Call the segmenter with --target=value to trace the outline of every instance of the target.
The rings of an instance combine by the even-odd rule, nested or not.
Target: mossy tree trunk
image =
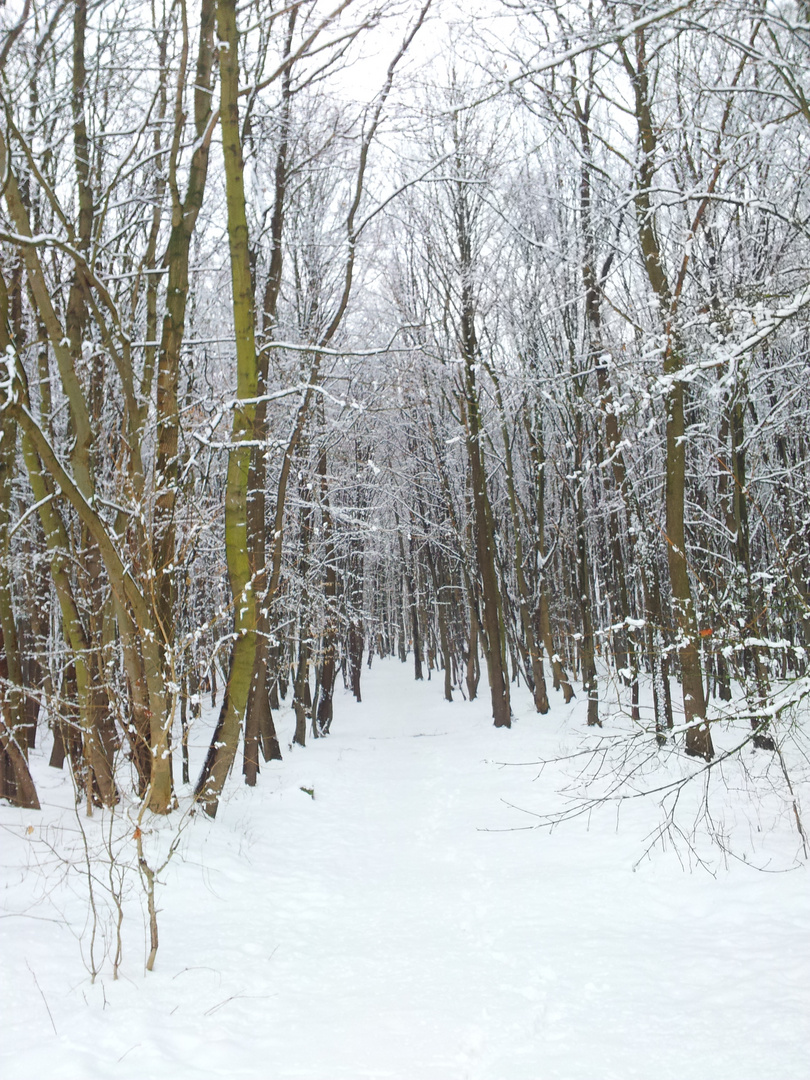
[[[236,21],[236,0],[217,0],[217,23],[221,80],[220,126],[222,135],[236,353],[237,383],[225,491],[225,549],[233,608],[234,639],[225,694],[214,734],[195,792],[207,815],[216,816],[220,795],[235,758],[252,680],[256,648],[256,611],[248,537],[248,497],[251,454],[250,441],[254,435],[258,378],[253,293],[238,103],[239,37]]]
[[[176,539],[176,506],[179,478],[179,436],[180,430],[179,387],[189,289],[189,263],[191,246],[206,187],[211,136],[213,132],[214,0],[201,0],[199,40],[194,83],[194,111],[195,143],[189,166],[185,196],[180,193],[178,173],[178,160],[186,122],[184,96],[189,50],[189,37],[186,17],[182,19],[181,57],[173,117],[173,136],[165,158],[172,212],[171,227],[163,263],[167,272],[166,297],[157,365],[156,396],[157,441],[155,459],[155,500],[152,563],[155,574],[155,605],[165,644],[172,640],[175,621],[176,585],[175,559]]]

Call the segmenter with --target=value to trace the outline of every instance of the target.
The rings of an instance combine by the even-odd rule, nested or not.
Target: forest
[[[515,687],[528,688],[540,725],[552,702],[587,701],[584,738],[622,718],[649,752],[671,746],[706,767],[750,749],[777,761],[805,852],[807,841],[785,748],[804,745],[808,691],[806,629],[810,613],[810,471],[809,467],[810,13],[804,1],[507,0],[458,5],[442,0],[143,0],[23,0],[3,5],[0,56],[0,347],[0,796],[22,809],[41,806],[28,756],[48,738],[50,767],[66,771],[87,814],[125,802],[144,820],[192,805],[214,818],[227,784],[261,785],[261,769],[287,753],[273,720],[282,706],[294,710],[294,746],[325,737],[341,725],[340,686],[360,701],[367,667],[393,656],[447,700],[484,698],[496,728],[511,727]],[[209,698],[217,712],[199,772],[190,773],[188,742]],[[716,733],[731,724],[738,735],[719,752]]]
[[[433,3],[200,3],[32,2],[6,8],[2,55],[2,461],[0,493],[3,796],[29,808],[39,800],[25,760],[43,722],[53,731],[52,766],[69,768],[87,805],[113,805],[125,783],[156,813],[168,813],[202,695],[224,684],[223,704],[194,796],[210,816],[234,767],[254,786],[262,763],[280,755],[272,711],[291,693],[298,744],[330,732],[336,679],[346,679],[359,699],[365,654],[410,656],[416,680],[435,670],[446,698],[476,695],[483,666],[495,726],[510,726],[510,685],[525,680],[542,715],[551,693],[588,698],[588,725],[600,725],[612,682],[651,740],[681,739],[686,754],[713,760],[712,724],[743,710],[757,748],[778,753],[780,722],[807,695],[805,637],[810,583],[807,438],[808,28],[803,4],[511,3],[469,19]],[[652,708],[639,700],[644,679],[652,688]]]
[[[807,1075],[808,1022],[810,690],[810,3],[791,0],[0,0],[0,922],[2,1046],[8,1076],[311,1080],[736,1080]]]

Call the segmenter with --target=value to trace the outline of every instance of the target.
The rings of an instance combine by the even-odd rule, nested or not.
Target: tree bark
[[[636,122],[638,131],[639,162],[635,200],[638,239],[645,271],[665,323],[666,343],[663,360],[666,422],[665,505],[668,563],[675,620],[679,636],[678,650],[681,668],[687,754],[711,761],[714,751],[709,726],[705,721],[706,709],[698,643],[697,620],[689,578],[685,536],[686,436],[685,419],[685,384],[681,376],[683,365],[683,349],[674,324],[677,306],[666,273],[655,227],[655,215],[650,195],[655,168],[657,138],[650,104],[645,35],[643,28],[635,32],[635,68],[622,46],[622,56],[634,89]]]
[[[236,340],[237,398],[234,409],[225,493],[225,546],[230,586],[234,607],[234,640],[226,690],[214,736],[195,793],[207,815],[215,817],[221,793],[234,761],[252,679],[256,649],[256,609],[247,532],[248,484],[251,457],[250,440],[254,434],[258,377],[252,283],[238,106],[238,34],[236,22],[236,0],[217,0],[217,30],[220,43],[221,99],[220,119],[225,171],[227,215],[232,287],[232,304]]]

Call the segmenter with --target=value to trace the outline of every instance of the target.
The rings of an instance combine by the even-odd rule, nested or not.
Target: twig
[[[26,965],[31,973],[37,988],[45,1005],[55,1035],[58,1037],[58,1032],[50,1009],[46,998],[35,973],[26,960]]]
[[[780,746],[775,747],[788,789],[792,798],[792,805],[797,828],[801,840],[806,861],[810,856],[808,853],[808,840],[799,810],[798,801],[788,773],[782,752]]]

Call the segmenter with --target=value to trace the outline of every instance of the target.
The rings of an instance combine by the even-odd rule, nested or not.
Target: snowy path
[[[0,919],[4,978],[0,1001],[4,1018],[0,1076],[13,1080],[50,1076],[65,1080],[108,1078],[342,1080],[804,1080],[810,1076],[810,894],[806,870],[765,875],[735,863],[713,876],[684,870],[672,851],[658,852],[633,870],[657,814],[646,806],[623,818],[620,833],[608,813],[554,831],[491,831],[528,822],[505,802],[542,809],[553,779],[530,768],[497,768],[494,761],[530,761],[558,746],[564,711],[540,719],[527,712],[510,733],[493,729],[484,703],[443,703],[437,682],[413,686],[409,670],[388,662],[364,674],[364,704],[340,698],[334,734],[264,771],[255,792],[234,787],[216,822],[194,821],[160,896],[161,945],[154,974],[140,974],[140,914],[128,912],[124,980],[88,983],[74,939],[61,925],[17,917]],[[3,857],[8,911],[21,908],[32,874],[22,883],[11,869],[14,842]],[[22,833],[31,816],[3,807],[2,822]],[[72,915],[79,902],[55,890],[51,908]],[[42,902],[28,915],[47,913]]]

